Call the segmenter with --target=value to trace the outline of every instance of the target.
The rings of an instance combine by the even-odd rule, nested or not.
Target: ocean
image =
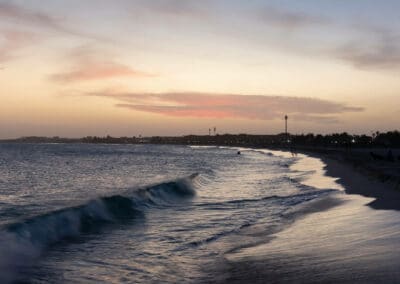
[[[245,280],[250,261],[237,270],[232,262],[238,257],[243,261],[262,251],[271,256],[266,250],[277,240],[279,234],[288,231],[306,217],[350,204],[335,178],[325,175],[323,162],[316,158],[265,149],[247,149],[243,148],[155,145],[50,144],[0,144],[0,283],[209,283],[233,281],[239,270]],[[276,257],[270,259],[271,275],[280,268],[273,260],[283,255],[290,259],[293,245],[274,245]],[[313,231],[309,229],[302,240],[312,237]],[[308,227],[312,228],[318,221],[317,217]],[[271,282],[281,282],[278,274]],[[387,222],[387,216],[379,215],[383,222]],[[305,244],[314,243],[318,247],[319,242],[311,240]],[[363,204],[357,201],[357,208],[364,208]],[[303,243],[295,248],[307,247]],[[269,276],[264,273],[260,281]]]

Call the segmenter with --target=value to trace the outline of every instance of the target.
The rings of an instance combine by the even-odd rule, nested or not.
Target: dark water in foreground
[[[2,144],[0,150],[0,282],[55,283],[178,283],[226,281],[231,275],[227,257],[270,242],[273,234],[282,231],[303,215],[325,209],[321,202],[337,200],[339,186],[333,180],[323,176],[322,163],[303,156],[294,158],[267,151],[241,150],[242,155],[237,155],[234,148],[133,145],[54,145]]]

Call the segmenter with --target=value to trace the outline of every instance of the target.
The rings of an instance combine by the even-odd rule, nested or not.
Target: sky
[[[208,134],[208,129],[216,127],[219,134],[228,133],[272,134],[284,132],[284,115],[289,115],[289,130],[292,134],[347,132],[357,134],[398,129],[400,113],[400,20],[398,16],[400,1],[394,0],[263,0],[201,0],[78,0],[59,1],[47,0],[0,0],[0,138],[12,138],[24,136],[58,136],[67,137],[98,136],[134,136]]]

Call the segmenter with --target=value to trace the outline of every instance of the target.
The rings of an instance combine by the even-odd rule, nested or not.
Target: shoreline
[[[299,148],[294,152],[290,149],[286,147],[273,148],[263,147],[251,147],[251,149],[264,149],[272,152],[276,151],[281,152],[285,152],[287,156],[301,154],[313,158],[319,159],[325,164],[324,169],[326,176],[335,178],[337,183],[343,187],[346,194],[351,195],[357,195],[368,198],[373,198],[375,199],[366,205],[376,210],[395,210],[400,211],[400,161],[388,162],[390,161],[374,161],[369,154],[374,151],[382,155],[389,149],[374,149],[368,148],[347,150],[345,149],[337,149],[317,148],[313,149],[307,148]],[[394,149],[393,151],[396,155],[400,153],[400,149]]]
[[[264,145],[254,146],[217,144],[219,145],[205,145],[203,146],[222,147],[226,147],[256,149],[263,149],[271,151],[279,151],[286,152],[290,156],[293,150],[297,153],[303,154],[320,159],[326,164],[325,169],[328,175],[334,176],[338,179],[338,183],[344,186],[346,194],[357,194],[362,196],[377,199],[368,204],[372,208],[386,210],[400,210],[400,160],[395,160],[391,162],[386,160],[374,160],[371,156],[371,152],[377,154],[381,157],[385,157],[390,149],[393,153],[393,157],[400,157],[400,149],[395,148],[391,149],[387,148],[354,148],[298,147],[291,149],[288,147]],[[174,144],[149,144],[145,143],[135,144],[117,144],[118,145],[176,145]],[[175,144],[183,146],[201,146],[196,144],[191,145],[183,144]],[[359,176],[367,177],[367,181]],[[115,145],[107,143],[103,145]],[[87,142],[82,144],[90,145]],[[354,172],[354,174],[349,173]]]
[[[400,161],[373,160],[371,156],[371,152],[384,156],[390,149],[358,148],[349,150],[343,149],[311,148],[299,148],[294,152],[285,146],[280,148],[267,148],[268,150],[285,152],[289,155],[293,155],[302,154],[310,157],[319,159],[325,164],[324,168],[326,175],[337,179],[337,183],[343,186],[345,193],[349,195],[357,195],[368,198],[373,198],[375,199],[366,205],[376,210],[395,210],[400,211]],[[400,149],[393,149],[393,153],[397,155],[400,153]]]
[[[400,211],[400,180],[398,176],[394,175],[388,171],[376,169],[373,164],[371,166],[372,161],[368,161],[368,157],[364,157],[364,161],[360,163],[360,161],[353,159],[349,156],[342,153],[335,155],[316,153],[307,151],[303,154],[320,159],[325,163],[326,174],[333,177],[337,178],[337,182],[343,186],[346,194],[353,195],[354,194],[369,198],[373,198],[375,199],[366,205],[377,210],[396,210]],[[392,169],[389,164],[388,169]]]
[[[400,240],[400,226],[397,221],[400,216],[400,192],[395,190],[392,182],[382,182],[373,173],[369,173],[369,167],[356,167],[351,159],[343,159],[342,155],[331,156],[313,152],[300,152],[307,157],[321,160],[324,164],[325,175],[336,179],[337,183],[343,187],[343,203],[306,214],[283,230],[268,236],[270,241],[249,247],[224,255],[226,262],[225,272],[227,276],[222,283],[375,283],[379,282],[388,283],[397,283],[400,278],[400,249],[397,245]]]

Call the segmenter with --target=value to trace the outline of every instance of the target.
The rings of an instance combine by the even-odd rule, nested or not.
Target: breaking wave
[[[0,230],[0,283],[11,282],[21,269],[28,267],[46,248],[57,243],[78,237],[83,234],[98,232],[101,228],[108,224],[115,224],[133,220],[138,217],[143,216],[145,208],[154,207],[171,206],[186,199],[193,197],[196,193],[192,185],[198,174],[194,174],[189,177],[129,191],[122,195],[115,195],[97,198],[81,205],[50,212],[15,223],[7,225]]]

